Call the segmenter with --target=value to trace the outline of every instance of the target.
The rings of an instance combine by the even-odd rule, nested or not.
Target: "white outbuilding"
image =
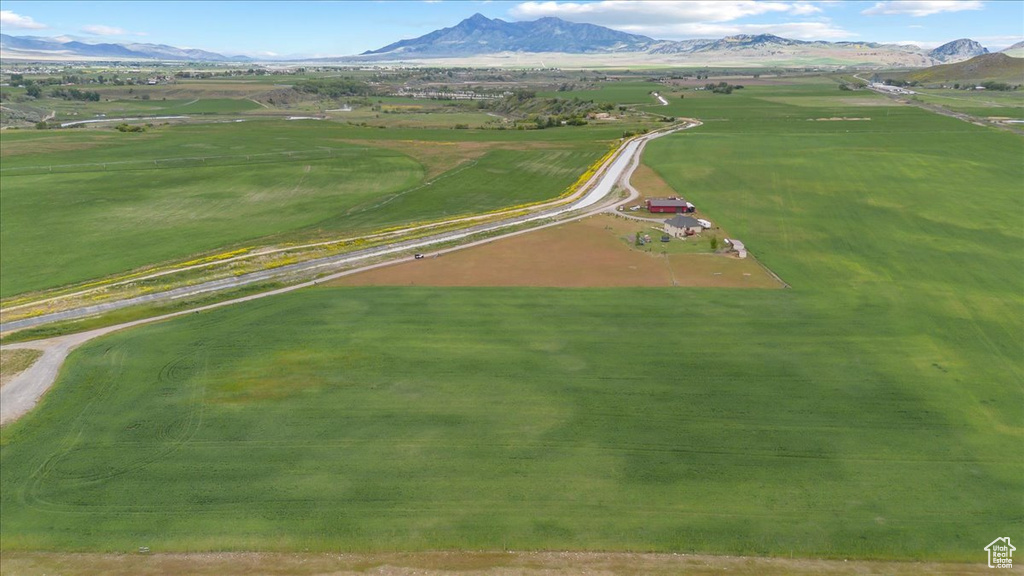
[[[732,251],[735,251],[741,259],[746,258],[747,252],[743,243],[739,240],[726,238],[725,243],[730,246]]]

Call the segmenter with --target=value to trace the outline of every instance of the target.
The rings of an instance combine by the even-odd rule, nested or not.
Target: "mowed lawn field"
[[[531,142],[553,139],[545,133],[450,130],[373,130],[324,122],[251,121],[240,123],[166,126],[141,134],[95,131],[4,134],[0,234],[4,249],[0,261],[0,296],[56,287],[222,248],[369,231],[373,228],[481,212],[557,196],[609,148],[609,132],[583,129],[573,138],[549,143],[547,149],[531,149]],[[441,141],[477,140],[484,147],[491,141],[521,145],[521,151],[495,150],[466,162],[448,159],[453,168],[427,182],[430,167],[405,153],[382,146],[359,145],[359,140],[379,142],[378,132],[391,132],[391,139]]]
[[[6,550],[277,550],[580,549],[985,562],[984,545],[1024,529],[1024,365],[1024,290],[1021,137],[904,107],[850,104],[834,86],[752,87],[728,96],[673,99],[670,113],[708,119],[702,127],[650,143],[644,161],[792,286],[787,290],[319,287],[107,336],[74,352],[54,388],[33,413],[0,431],[0,546]],[[865,121],[815,121],[843,116],[872,118]]]

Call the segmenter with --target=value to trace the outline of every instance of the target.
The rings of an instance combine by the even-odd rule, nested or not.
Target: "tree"
[[[33,84],[26,87],[26,94],[34,98],[40,98],[42,94],[42,89],[37,85]]]

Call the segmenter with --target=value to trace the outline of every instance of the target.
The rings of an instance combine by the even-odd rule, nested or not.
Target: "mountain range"
[[[590,24],[570,22],[550,16],[533,21],[509,22],[476,14],[451,27],[440,29],[417,38],[402,40],[356,56],[314,59],[323,62],[373,62],[445,59],[467,59],[500,55],[545,54],[580,55],[593,59],[607,58],[610,62],[631,61],[684,65],[787,64],[861,65],[923,67],[966,60],[987,53],[987,49],[971,39],[958,39],[928,51],[917,46],[864,42],[836,42],[793,40],[769,34],[728,36],[720,39],[701,39],[677,41],[660,40]],[[244,56],[229,56],[207,51],[154,44],[92,44],[68,38],[19,37],[0,34],[0,57],[27,60],[163,60],[209,62],[246,62],[254,59]]]
[[[379,49],[366,52],[362,55],[443,56],[470,55],[510,51],[579,53],[622,52],[643,52],[657,41],[644,36],[630,34],[595,25],[572,23],[553,17],[542,18],[534,21],[508,22],[498,19],[490,19],[480,14],[476,14],[451,27],[435,31],[415,39],[399,41]]]
[[[75,40],[29,36],[16,37],[0,33],[0,55],[5,58],[56,60],[61,59],[146,60],[193,61],[202,62],[240,62],[253,60],[245,56],[228,56],[198,49],[184,49],[166,45],[137,43],[125,44],[106,43],[92,44]]]
[[[452,27],[441,29],[417,38],[399,41],[375,50],[365,52],[359,57],[370,60],[403,60],[421,58],[452,58],[508,52],[529,53],[600,54],[638,53],[659,56],[677,55],[704,56],[716,61],[729,56],[758,60],[804,56],[814,58],[832,53],[868,62],[924,66],[964,60],[988,53],[987,49],[971,39],[955,40],[932,50],[925,50],[915,46],[861,42],[804,41],[784,38],[770,34],[729,36],[721,39],[700,39],[677,41],[656,40],[645,36],[626,33],[595,25],[575,23],[552,17],[542,18],[534,21],[508,22],[476,14]]]

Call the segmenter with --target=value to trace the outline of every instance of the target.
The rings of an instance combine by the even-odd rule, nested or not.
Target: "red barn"
[[[694,205],[680,198],[665,198],[663,199],[647,199],[646,204],[647,208],[650,213],[692,213],[695,209]]]

